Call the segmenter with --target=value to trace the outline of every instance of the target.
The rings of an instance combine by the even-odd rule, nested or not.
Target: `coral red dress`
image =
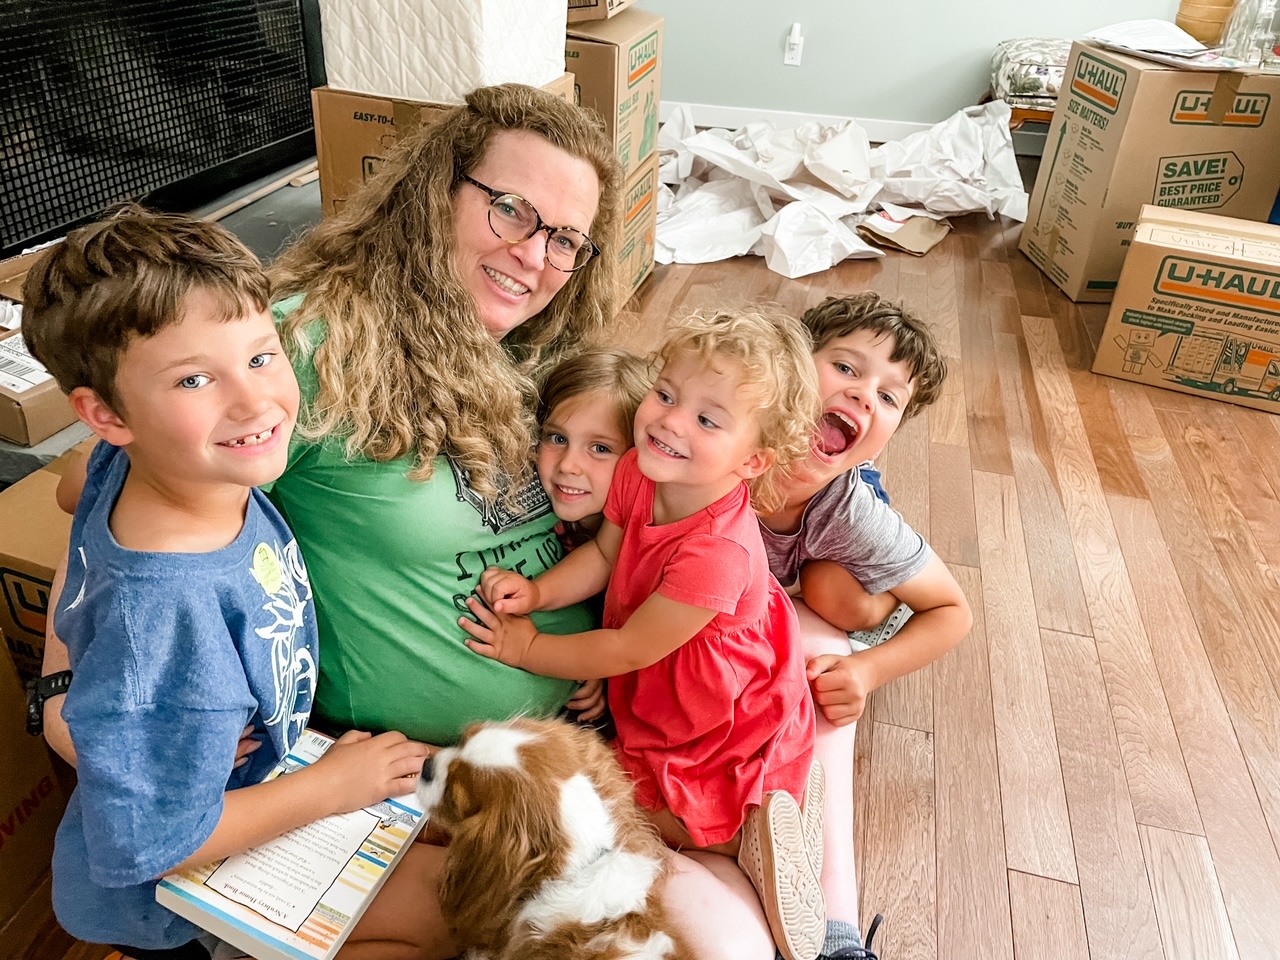
[[[618,464],[604,515],[623,530],[622,543],[606,594],[604,627],[617,629],[655,592],[676,602],[717,611],[710,623],[684,645],[651,666],[608,680],[608,701],[618,729],[616,747],[621,762],[636,783],[636,800],[649,810],[671,809],[700,847],[729,841],[743,825],[750,805],[758,805],[767,791],[783,788],[800,801],[813,756],[815,713],[807,687],[798,623],[792,603],[771,573],[745,483],[700,512],[672,524],[653,524],[654,483],[640,473],[634,448]]]

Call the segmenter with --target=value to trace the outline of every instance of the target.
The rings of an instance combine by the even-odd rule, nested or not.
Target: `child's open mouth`
[[[857,441],[861,431],[860,427],[851,419],[835,410],[824,415],[820,421],[816,445],[819,452],[829,457],[834,457],[843,453]]]

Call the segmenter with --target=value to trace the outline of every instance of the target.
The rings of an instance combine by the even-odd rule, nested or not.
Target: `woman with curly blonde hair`
[[[477,90],[439,122],[405,135],[376,177],[273,267],[277,315],[302,389],[303,409],[286,472],[270,490],[304,552],[316,603],[322,653],[313,720],[330,730],[396,730],[436,746],[454,743],[472,721],[556,713],[573,695],[577,681],[538,677],[469,652],[457,622],[485,567],[498,562],[537,576],[561,559],[554,515],[533,471],[535,380],[556,358],[600,336],[616,305],[620,174],[611,144],[592,115],[540,91],[512,84]],[[674,856],[667,905],[686,925],[701,958],[772,958],[771,933],[751,885],[728,856],[697,852]],[[343,960],[427,960],[457,953],[439,909],[438,884],[446,853],[439,845],[414,843],[343,948]],[[537,616],[540,630],[576,633],[595,626],[585,608],[576,605]]]

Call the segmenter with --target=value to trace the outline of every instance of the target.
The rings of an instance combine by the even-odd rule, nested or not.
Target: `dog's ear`
[[[497,944],[515,911],[545,880],[559,875],[564,866],[566,841],[560,818],[558,791],[551,785],[532,782],[522,777],[488,776],[483,784],[471,782],[468,789],[482,798],[473,814],[464,818],[454,828],[440,888],[441,911],[467,946]]]

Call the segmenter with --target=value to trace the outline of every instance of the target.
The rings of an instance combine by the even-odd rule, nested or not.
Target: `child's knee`
[[[827,560],[813,560],[803,565],[800,574],[801,589],[805,602],[825,620],[846,631],[863,630],[876,626],[883,618],[883,601],[879,596],[868,594],[856,578],[836,562]]]

